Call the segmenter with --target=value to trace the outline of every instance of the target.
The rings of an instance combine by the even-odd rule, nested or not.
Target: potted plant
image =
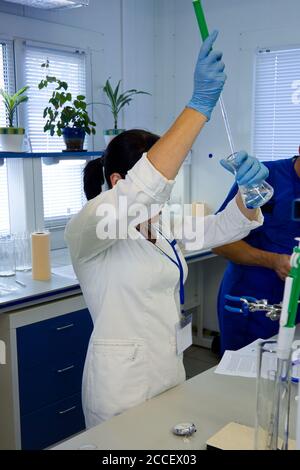
[[[84,95],[79,95],[73,100],[72,94],[68,91],[69,85],[64,81],[60,80],[53,76],[46,75],[46,78],[40,82],[38,86],[40,90],[47,88],[51,83],[56,85],[49,102],[48,106],[44,110],[43,117],[48,119],[44,127],[44,132],[49,132],[52,137],[55,133],[59,136],[63,136],[67,151],[77,152],[76,151],[82,152],[86,134],[95,134],[95,128],[96,124],[91,120],[87,111],[87,105]],[[49,68],[49,61],[41,65],[42,67]]]
[[[1,151],[10,152],[23,152],[23,145],[25,130],[24,128],[14,127],[15,118],[16,110],[20,104],[28,101],[28,97],[24,93],[28,90],[29,86],[25,86],[16,92],[15,94],[11,95],[1,88],[0,92],[5,106],[8,122],[8,127],[0,127],[0,145]]]
[[[106,146],[116,136],[123,132],[125,130],[119,128],[118,124],[119,114],[122,109],[131,102],[134,96],[139,94],[150,95],[149,93],[141,91],[134,89],[128,90],[122,93],[120,92],[121,79],[114,90],[111,85],[109,78],[103,88],[103,90],[110,104],[104,103],[98,103],[109,107],[112,113],[114,121],[114,128],[110,129],[104,130],[104,135]]]

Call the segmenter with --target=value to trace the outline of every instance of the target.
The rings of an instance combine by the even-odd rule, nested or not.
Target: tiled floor
[[[187,379],[189,379],[196,375],[197,375],[215,366],[219,363],[219,359],[217,355],[211,351],[207,349],[197,346],[191,346],[184,354],[184,367],[185,365]]]

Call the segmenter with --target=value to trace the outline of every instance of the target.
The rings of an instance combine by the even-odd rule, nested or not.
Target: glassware
[[[23,151],[27,153],[29,152],[32,153],[33,149],[32,150],[32,145],[31,140],[28,134],[26,132],[24,136],[23,147]]]
[[[262,341],[258,347],[257,387],[256,406],[255,450],[287,450],[290,444],[289,437],[291,430],[290,422],[291,394],[291,382],[290,378],[291,368],[291,360],[282,361],[277,359],[277,341]]]
[[[30,271],[32,266],[31,263],[31,235],[27,232],[15,234],[15,244],[16,266],[16,270],[25,272]]]
[[[0,236],[0,277],[6,277],[15,276],[16,272],[15,253],[15,240],[13,235],[6,235],[4,236]]]
[[[274,191],[272,187],[265,180],[261,184],[249,187],[243,186],[239,186],[240,190],[245,206],[249,209],[254,209],[262,206],[268,202],[272,198]],[[239,165],[236,161],[237,151],[224,159],[230,167],[233,173],[236,174],[238,169],[239,169]]]

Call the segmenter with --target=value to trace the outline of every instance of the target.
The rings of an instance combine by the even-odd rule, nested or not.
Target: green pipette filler
[[[289,382],[289,371],[290,359],[295,332],[296,320],[299,302],[300,294],[300,239],[296,239],[298,242],[298,247],[295,247],[291,258],[291,269],[285,283],[284,295],[280,320],[280,326],[277,344],[277,368],[274,389],[272,411],[269,429],[269,449],[276,450],[279,448],[279,427],[280,417],[283,412],[281,405],[281,401],[285,388],[285,384]],[[286,427],[285,436],[283,440],[283,444],[281,448],[284,450],[288,450],[288,421]]]
[[[201,0],[193,0],[193,4],[201,35],[203,42],[209,36],[209,32],[204,12],[201,2]],[[235,153],[235,149],[233,141],[232,134],[229,122],[227,113],[222,95],[221,95],[219,100],[223,119],[226,131],[227,136],[232,154]]]
[[[294,248],[294,251],[291,257],[291,269],[287,278],[286,277],[284,295],[280,320],[280,327],[278,341],[278,357],[281,359],[287,359],[290,352],[293,340],[300,295],[300,239],[297,239],[299,246]]]
[[[289,373],[290,359],[295,332],[296,323],[300,294],[300,239],[296,239],[298,242],[298,247],[295,247],[291,258],[291,269],[288,276],[285,281],[284,295],[280,320],[280,326],[277,343],[277,367],[276,376],[274,384],[274,392],[271,418],[269,428],[269,450],[277,450],[279,447],[279,427],[280,417],[283,413],[281,403],[281,398],[285,390],[285,386],[289,381]],[[282,447],[283,451],[288,449],[288,423]]]

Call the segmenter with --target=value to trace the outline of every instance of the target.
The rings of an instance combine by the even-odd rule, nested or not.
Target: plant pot
[[[106,147],[117,135],[119,135],[125,131],[125,129],[108,129],[103,131]]]
[[[17,128],[9,127],[7,128],[0,128],[0,151],[5,152],[14,152],[18,153],[23,152],[23,148],[25,129],[23,128]]]
[[[65,144],[66,144],[66,151],[74,152],[79,151],[77,152],[82,152],[85,138],[85,132],[83,129],[77,128],[70,128],[68,127],[64,129],[63,128],[62,132]]]

